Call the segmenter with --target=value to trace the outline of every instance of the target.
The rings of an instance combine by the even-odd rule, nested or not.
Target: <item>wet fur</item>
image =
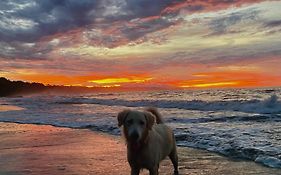
[[[142,112],[138,111],[126,110],[123,111],[118,114],[118,123],[119,127],[124,125],[123,129],[124,135],[126,139],[127,145],[127,158],[131,168],[131,175],[139,175],[140,170],[144,168],[149,170],[150,175],[158,175],[159,163],[168,156],[171,160],[174,166],[174,174],[178,175],[178,158],[177,153],[176,144],[173,132],[169,127],[164,124],[162,117],[156,108],[149,108]],[[138,126],[138,123],[132,127],[127,124],[128,120],[141,121],[145,120],[145,126],[141,133],[140,138],[136,141],[132,141],[130,134],[132,129],[141,128],[141,126]]]

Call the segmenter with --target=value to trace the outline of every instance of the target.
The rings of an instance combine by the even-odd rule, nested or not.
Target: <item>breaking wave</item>
[[[281,114],[281,103],[276,95],[273,95],[267,99],[263,100],[244,100],[222,101],[210,101],[212,102],[207,101],[195,100],[190,101],[180,100],[133,100],[111,99],[87,98],[82,98],[84,97],[66,99],[57,101],[57,103],[62,104],[96,104],[112,106],[120,106],[135,107],[139,107],[152,106],[160,108],[175,108],[189,110],[212,111],[238,111],[247,113],[270,114]]]

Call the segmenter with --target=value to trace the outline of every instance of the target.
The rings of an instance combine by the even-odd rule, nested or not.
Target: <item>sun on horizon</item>
[[[53,85],[135,89],[178,89],[272,87],[281,86],[281,39],[281,1],[250,0],[224,1],[205,1],[201,0],[189,1],[185,0],[177,1],[148,0],[128,1],[124,0],[94,1],[40,1],[26,0],[18,1],[0,2],[1,7],[0,34],[0,77],[5,77],[11,80],[19,80]]]

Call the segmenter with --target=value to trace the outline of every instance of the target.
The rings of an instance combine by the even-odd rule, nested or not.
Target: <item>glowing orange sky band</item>
[[[217,87],[226,86],[237,85],[240,83],[238,82],[218,82],[214,83],[203,83],[199,84],[187,85],[183,85],[179,87],[186,88],[190,88],[195,87],[199,88],[212,87]]]

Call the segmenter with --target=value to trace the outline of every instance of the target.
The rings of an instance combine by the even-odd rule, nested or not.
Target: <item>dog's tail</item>
[[[146,111],[151,112],[156,118],[156,122],[157,124],[161,124],[164,123],[162,117],[162,115],[158,112],[157,108],[151,107],[147,108],[146,107]]]

